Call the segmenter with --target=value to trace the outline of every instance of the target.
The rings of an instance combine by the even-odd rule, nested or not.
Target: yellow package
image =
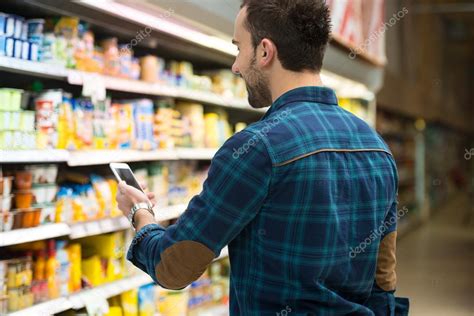
[[[178,316],[187,315],[188,309],[189,291],[171,291],[160,288],[157,289],[158,298],[156,301],[156,307],[159,313],[163,315],[170,316]]]
[[[114,179],[107,179],[107,182],[109,186],[112,198],[110,206],[111,210],[110,211],[110,216],[113,217],[121,216],[123,214],[122,213],[118,207],[117,200],[116,202],[115,196],[117,195],[118,189],[118,184],[116,180]]]
[[[72,105],[69,99],[65,99],[59,104],[58,127],[58,143],[57,147],[60,149],[66,149],[71,150],[75,149],[74,140],[74,119],[73,114]]]
[[[88,258],[82,260],[81,268],[82,274],[92,286],[98,286],[105,283],[105,274],[102,268],[101,259],[97,254]]]
[[[69,283],[69,292],[72,293],[79,291],[81,288],[81,278],[82,274],[81,259],[81,245],[77,243],[73,244],[70,244],[67,249],[69,255],[70,263],[70,269],[71,273]]]
[[[138,290],[134,289],[129,291],[124,292],[120,295],[123,314],[123,316],[138,316]]]
[[[84,248],[90,249],[93,254],[97,254],[101,257],[108,258],[120,258],[124,256],[124,237],[123,232],[116,232],[112,233],[83,238],[81,242]]]
[[[112,306],[110,307],[109,308],[109,312],[104,314],[104,316],[122,316],[124,315],[121,307],[119,306]]]

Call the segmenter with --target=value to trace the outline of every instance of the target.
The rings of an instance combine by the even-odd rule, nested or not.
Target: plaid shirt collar
[[[279,110],[288,104],[295,102],[303,102],[320,103],[330,105],[338,105],[338,101],[336,96],[333,90],[329,88],[320,86],[305,86],[303,87],[296,88],[286,92],[274,101],[270,108],[267,111],[262,119],[267,117],[274,112]]]

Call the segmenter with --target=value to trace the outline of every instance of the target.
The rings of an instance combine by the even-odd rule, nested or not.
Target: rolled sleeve
[[[218,256],[223,247],[230,243],[258,213],[266,197],[271,179],[271,162],[264,144],[257,135],[244,130],[231,137],[216,154],[212,160],[207,179],[204,183],[202,192],[191,200],[185,212],[174,225],[164,228],[156,224],[147,225],[140,230],[134,239],[128,253],[128,259],[138,267],[150,275],[154,281],[167,288],[176,289],[183,288],[201,275],[214,258]]]

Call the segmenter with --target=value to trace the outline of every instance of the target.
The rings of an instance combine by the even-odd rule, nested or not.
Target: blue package
[[[10,15],[6,15],[5,18],[6,19],[4,31],[4,35],[8,37],[10,37],[14,35],[15,27],[15,19],[14,17]]]
[[[18,39],[15,39],[14,42],[14,46],[13,57],[17,58],[21,58],[22,54],[23,41]]]
[[[0,56],[5,56],[6,54],[6,44],[7,38],[3,36],[0,36]]]
[[[4,36],[5,35],[5,31],[7,22],[7,14],[0,12],[0,36]]]
[[[13,57],[14,53],[14,46],[15,40],[12,38],[6,38],[6,42],[5,55],[9,57]]]
[[[35,43],[30,43],[30,49],[28,59],[32,61],[38,61],[39,59],[39,45]]]
[[[30,47],[30,43],[26,41],[23,41],[22,44],[22,48],[21,59],[27,60],[29,59]]]
[[[17,16],[15,16],[14,35],[15,38],[17,39],[21,39],[22,37],[24,21],[24,18]]]

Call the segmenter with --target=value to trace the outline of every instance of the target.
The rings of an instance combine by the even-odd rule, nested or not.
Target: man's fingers
[[[127,185],[124,180],[120,181],[118,185],[118,189],[121,194],[125,194],[127,190]]]
[[[140,182],[141,189],[142,188],[145,192],[147,190],[147,186],[146,182]]]
[[[153,192],[149,192],[148,191],[147,196],[150,200],[155,198],[155,194]]]

